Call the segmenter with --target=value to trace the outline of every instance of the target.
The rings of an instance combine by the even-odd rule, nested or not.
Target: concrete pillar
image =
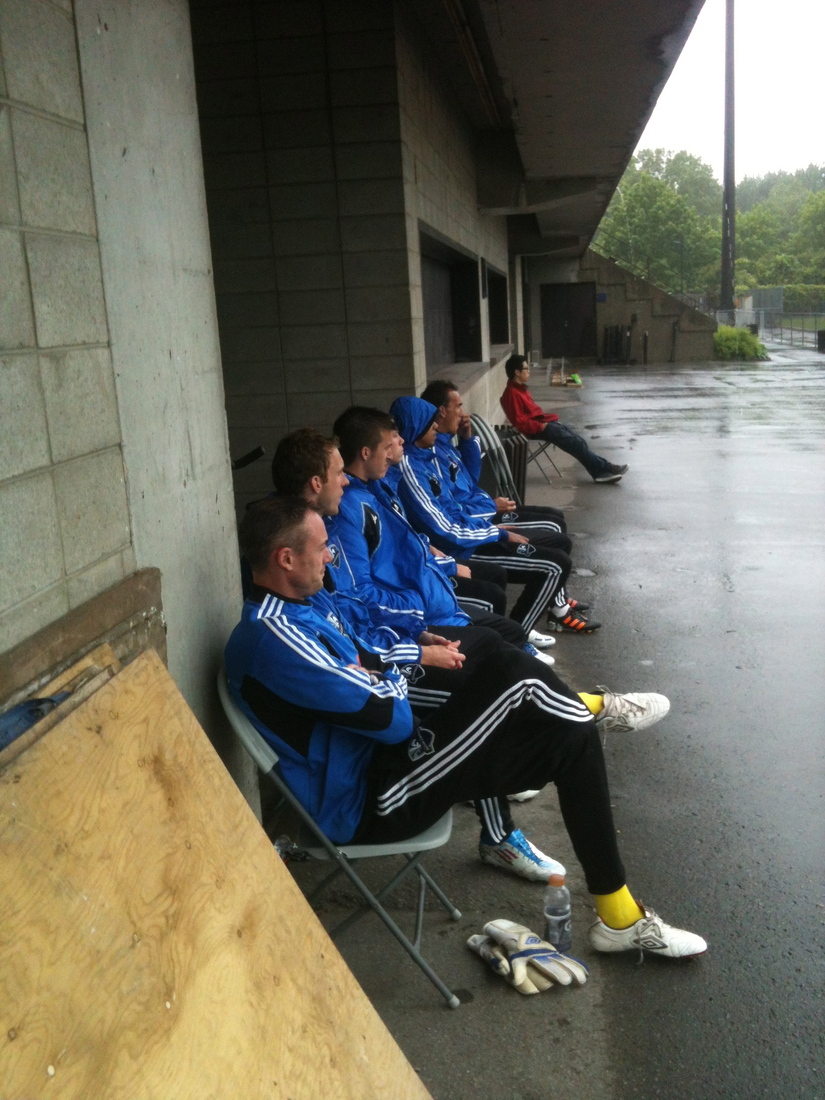
[[[194,82],[188,3],[183,0],[76,0],[75,13],[105,297],[118,401],[136,565],[161,568],[170,670],[183,695],[224,755],[246,796],[255,796],[254,767],[226,734],[213,683],[224,643],[239,615],[241,600],[234,511]]]

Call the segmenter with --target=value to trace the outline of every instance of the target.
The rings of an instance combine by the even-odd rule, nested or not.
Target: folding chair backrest
[[[490,463],[496,482],[498,494],[509,497],[519,505],[523,503],[516,487],[507,456],[498,433],[489,423],[486,419],[477,414],[471,414],[471,422],[481,444],[482,449]]]
[[[217,682],[219,694],[224,711],[233,729],[250,755],[263,773],[269,774],[278,763],[278,755],[238,707],[230,695],[225,673],[222,667],[218,675]]]

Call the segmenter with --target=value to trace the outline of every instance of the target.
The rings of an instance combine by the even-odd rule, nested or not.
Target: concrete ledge
[[[506,385],[506,376],[503,365],[513,351],[513,344],[493,346],[491,350],[495,357],[491,361],[453,364],[438,368],[428,373],[427,382],[437,379],[449,380],[455,384],[461,392],[466,410],[484,417],[492,423],[506,423],[505,418],[498,400]]]

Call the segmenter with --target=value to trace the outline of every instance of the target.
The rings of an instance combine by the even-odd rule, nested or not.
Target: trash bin
[[[817,351],[825,353],[825,329],[817,330]]]
[[[757,323],[752,323],[747,326],[750,332],[753,336],[758,337],[759,333],[759,327]]]

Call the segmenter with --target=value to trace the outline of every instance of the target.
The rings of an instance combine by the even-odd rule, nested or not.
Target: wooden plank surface
[[[136,659],[0,774],[0,1099],[5,1100],[202,1100],[423,1098],[429,1095],[370,1005],[256,821],[156,654],[150,650]],[[377,950],[396,950],[383,930],[376,933]]]
[[[109,679],[120,670],[121,666],[110,645],[104,644],[93,650],[40,689],[37,696],[46,698],[66,689],[72,694],[33,726],[0,751],[0,771],[62,720]]]

